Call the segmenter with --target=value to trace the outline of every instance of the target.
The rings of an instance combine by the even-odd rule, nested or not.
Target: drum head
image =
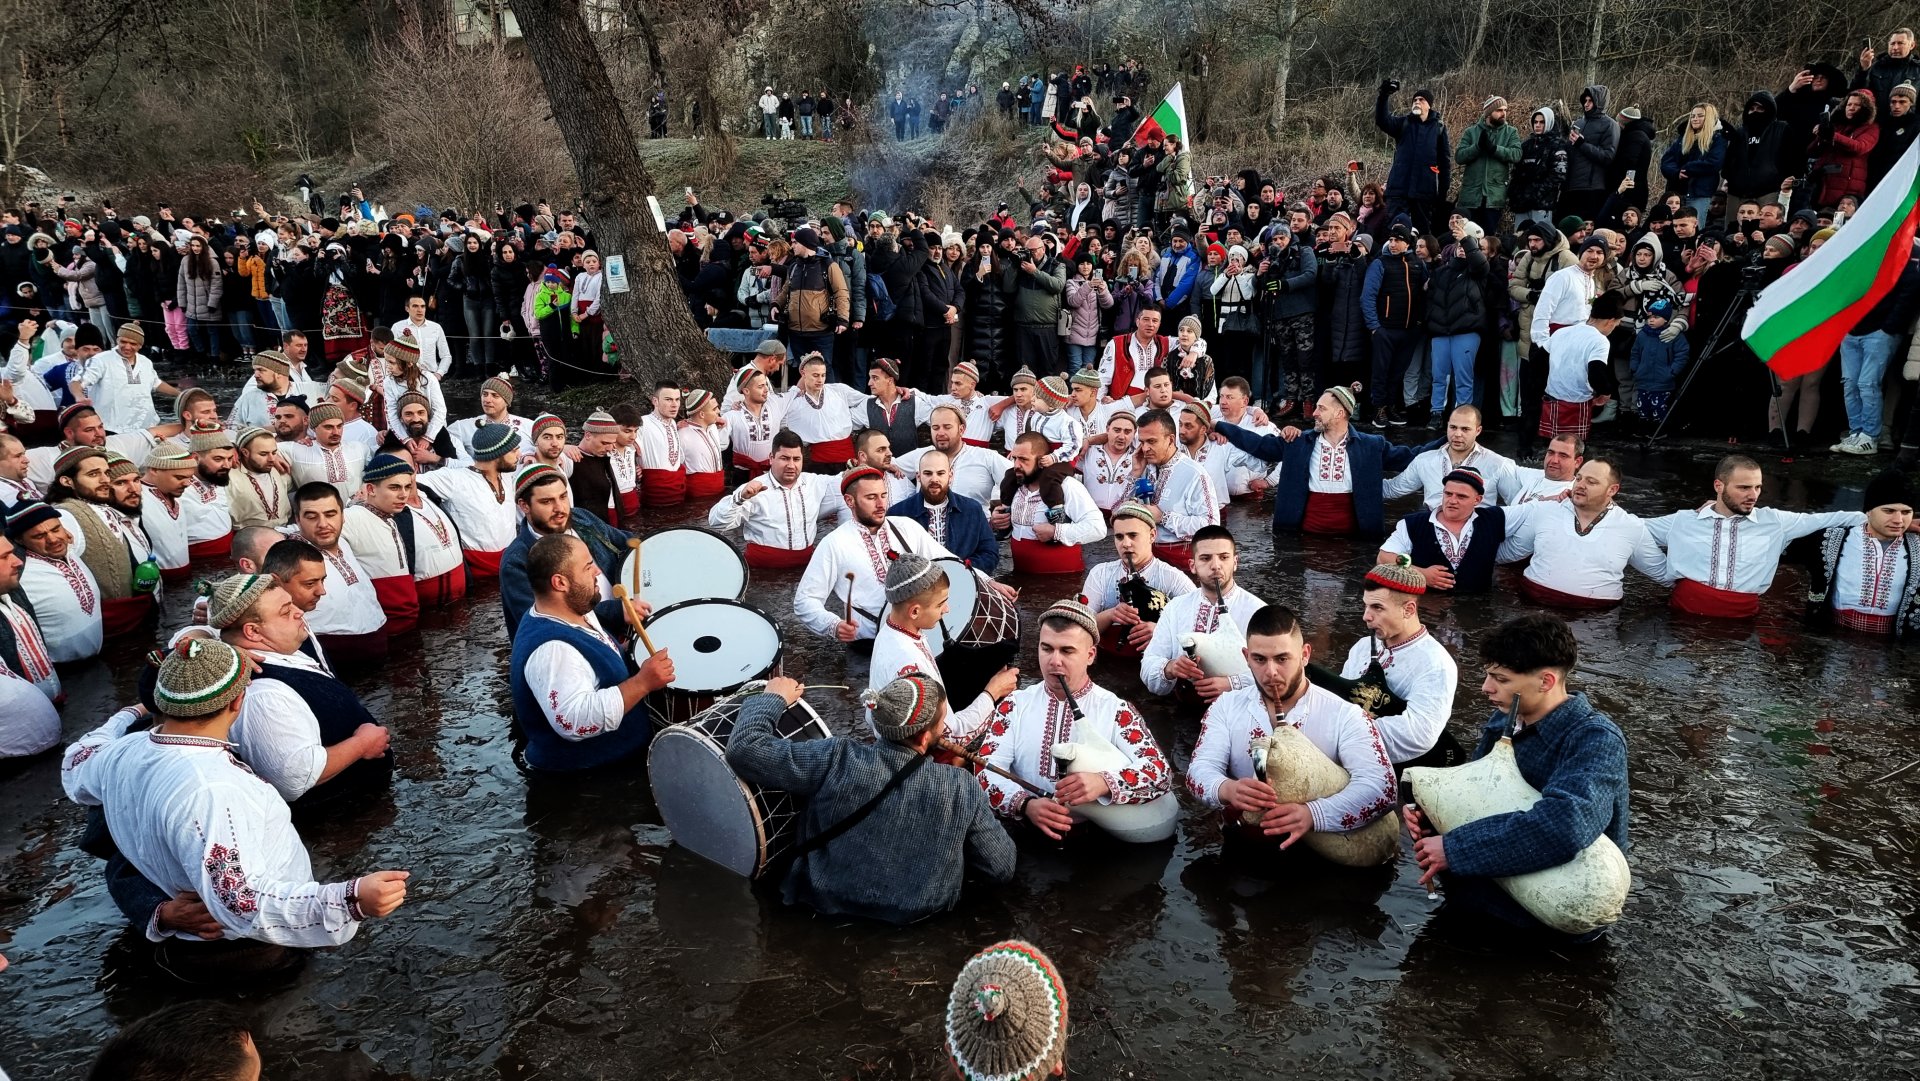
[[[676,673],[669,689],[685,693],[711,695],[728,692],[746,681],[770,675],[778,664],[783,649],[777,626],[770,618],[752,606],[733,600],[692,600],[655,611],[645,624],[654,646],[669,653]]]
[[[651,742],[648,769],[653,798],[675,842],[695,853],[746,878],[758,872],[765,853],[761,814],[750,789],[738,779],[726,762],[721,746],[699,731],[685,726],[671,726],[660,731]]]
[[[656,611],[688,600],[716,598],[738,600],[744,597],[749,575],[743,558],[730,542],[717,533],[694,527],[663,529],[644,538],[640,553],[630,553],[621,566],[619,582],[631,588],[635,558],[639,557],[641,577],[640,596]]]
[[[936,656],[947,644],[960,638],[966,631],[974,616],[978,595],[978,585],[973,573],[964,562],[956,558],[942,557],[932,562],[945,572],[949,586],[949,612],[941,619],[940,630],[944,633],[928,635],[927,639]]]

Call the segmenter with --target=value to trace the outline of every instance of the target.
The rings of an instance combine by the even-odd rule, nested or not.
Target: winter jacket
[[[1432,270],[1426,292],[1425,320],[1427,331],[1435,337],[1481,332],[1486,324],[1486,304],[1485,293],[1488,276],[1488,261],[1481,243],[1469,240],[1450,244],[1440,263]]]
[[[922,245],[916,244],[912,249],[889,249],[875,253],[876,258],[870,259],[869,275],[878,272],[895,306],[893,320],[898,326],[920,326],[919,296],[917,285],[919,273],[929,260],[929,254]]]
[[[1114,298],[1112,330],[1114,335],[1124,335],[1133,332],[1138,313],[1158,301],[1157,286],[1151,274],[1136,281],[1119,278],[1110,286]]]
[[[1651,120],[1644,118],[1628,120],[1621,129],[1619,147],[1605,171],[1606,189],[1609,193],[1617,193],[1621,182],[1629,171],[1635,172],[1636,185],[1627,191],[1621,203],[1622,207],[1630,205],[1645,210],[1650,192],[1654,142],[1658,132]]]
[[[1546,281],[1555,272],[1576,264],[1577,260],[1570,250],[1565,236],[1548,226],[1535,226],[1551,235],[1542,253],[1536,254],[1525,249],[1525,235],[1521,239],[1522,245],[1514,261],[1509,286],[1509,295],[1519,305],[1515,324],[1521,328],[1524,342],[1525,329],[1531,326],[1535,306]]]
[[[1880,137],[1880,130],[1876,122],[1873,100],[1869,97],[1865,101],[1859,118],[1851,122],[1845,121],[1837,109],[1833,119],[1822,123],[1816,130],[1808,151],[1815,157],[1811,178],[1815,187],[1814,206],[1834,206],[1845,194],[1863,198],[1867,188],[1868,160]],[[1851,91],[1863,95],[1868,91]]]
[[[1066,283],[1066,272],[1057,258],[1050,258],[1030,274],[1023,270],[1019,262],[1010,260],[1001,275],[1000,289],[1010,298],[1010,309],[1014,323],[1020,325],[1055,325],[1058,320],[1062,296]]]
[[[1920,86],[1920,55],[1910,52],[1906,58],[1896,59],[1888,55],[1879,55],[1868,69],[1855,71],[1849,86],[1850,90],[1867,90],[1871,92],[1876,106],[1884,111],[1894,87],[1904,83]],[[1885,127],[1888,118],[1882,115],[1879,122]]]
[[[865,252],[850,240],[842,240],[834,243],[827,249],[840,271],[850,290],[850,320],[855,323],[864,324],[867,318],[868,298],[868,271]]]
[[[1880,115],[1880,133],[1868,160],[1868,191],[1872,190],[1887,175],[1920,133],[1920,109],[1910,108],[1905,116],[1895,118],[1885,114]]]
[[[1414,329],[1421,325],[1424,313],[1424,294],[1428,276],[1427,265],[1410,249],[1398,255],[1382,251],[1367,268],[1362,296],[1362,314],[1369,331]]]
[[[1662,329],[1644,326],[1634,336],[1629,362],[1637,390],[1642,392],[1665,393],[1671,392],[1688,364],[1690,349],[1688,339],[1683,333],[1667,343],[1661,340]]]
[[[1582,138],[1571,146],[1564,190],[1571,192],[1588,192],[1607,189],[1608,185],[1608,168],[1620,149],[1621,133],[1619,125],[1607,114],[1608,87],[1598,84],[1583,87],[1583,96],[1591,97],[1594,106],[1572,125]]]
[[[1255,275],[1249,267],[1236,274],[1232,273],[1224,263],[1217,269],[1207,287],[1210,318],[1204,324],[1209,330],[1224,333],[1259,333],[1260,325],[1255,309],[1256,292]]]
[[[1379,129],[1395,140],[1396,148],[1385,191],[1389,199],[1412,199],[1421,200],[1443,198],[1449,190],[1451,181],[1451,160],[1447,130],[1436,112],[1430,112],[1425,121],[1417,120],[1411,113],[1395,115],[1388,113],[1388,100],[1391,93],[1384,84],[1376,100],[1375,123]]]
[[[1113,297],[1105,282],[1092,279],[1072,278],[1065,285],[1063,304],[1070,314],[1067,342],[1072,345],[1091,346],[1100,340],[1100,311],[1113,307]]]
[[[1625,313],[1622,325],[1635,328],[1642,324],[1641,313],[1655,300],[1665,297],[1674,301],[1675,311],[1672,317],[1684,333],[1689,325],[1686,313],[1688,304],[1677,277],[1667,263],[1662,242],[1656,234],[1648,233],[1635,240],[1630,248],[1625,265],[1616,278],[1614,288],[1623,295]],[[1635,264],[1635,255],[1643,247],[1652,252],[1653,262],[1649,269],[1641,270]]]
[[[77,265],[72,267],[48,263],[45,268],[62,281],[76,284],[81,304],[87,308],[105,307],[105,299],[97,280],[97,267],[92,259],[82,255]]]
[[[1507,206],[1510,175],[1522,156],[1522,141],[1518,130],[1511,124],[1503,122],[1497,125],[1484,118],[1468,128],[1462,137],[1455,155],[1456,162],[1465,167],[1456,204],[1460,209],[1501,208]]]
[[[780,278],[771,274],[763,278],[757,272],[759,267],[749,266],[741,275],[736,292],[737,300],[746,312],[745,326],[751,328],[762,327],[773,322],[773,302],[781,282]]]
[[[1176,153],[1168,154],[1159,161],[1157,169],[1161,176],[1156,207],[1181,213],[1188,207],[1194,194],[1190,152],[1183,149]]]
[[[1686,200],[1709,198],[1718,191],[1727,149],[1727,140],[1722,132],[1714,131],[1704,151],[1697,146],[1689,150],[1684,147],[1685,128],[1672,142],[1661,157],[1661,171],[1669,183]],[[1679,177],[1683,171],[1688,175],[1684,181]]]
[[[1829,90],[1822,92],[1809,85],[1797,91],[1789,89],[1782,92],[1777,99],[1781,117],[1789,126],[1783,162],[1784,171],[1789,175],[1798,175],[1806,166],[1805,146],[1812,138],[1815,127],[1833,104],[1843,96],[1848,78],[1833,65],[1815,64],[1808,70],[1826,76]]]
[[[1551,211],[1557,203],[1567,169],[1569,144],[1557,129],[1555,115],[1551,108],[1543,107],[1532,114],[1546,121],[1543,133],[1529,136],[1521,145],[1519,158],[1511,171],[1508,192],[1508,207],[1516,213],[1535,211]]]
[[[937,264],[930,261],[923,266],[915,282],[921,326],[928,329],[944,328],[947,307],[960,308],[964,305],[964,296],[959,276],[945,260]]]
[[[1741,122],[1731,129],[1723,171],[1730,196],[1756,198],[1776,193],[1789,170],[1797,171],[1801,163],[1787,160],[1783,153],[1787,145],[1788,124],[1779,117],[1779,109],[1772,94],[1761,89],[1748,97]],[[1762,111],[1757,114],[1751,111],[1758,104]]]
[[[1175,256],[1170,249],[1163,254],[1155,272],[1157,292],[1169,310],[1179,308],[1187,303],[1198,277],[1201,264],[1201,254],[1190,245],[1184,254]]]
[[[1266,258],[1267,268],[1255,278],[1261,318],[1268,328],[1274,328],[1280,321],[1303,315],[1311,315],[1315,311],[1317,298],[1318,261],[1312,248],[1307,245],[1291,242],[1283,249],[1268,247]]]
[[[1318,286],[1321,299],[1316,339],[1324,338],[1327,343],[1327,357],[1333,364],[1364,362],[1371,354],[1371,337],[1362,308],[1365,280],[1370,264],[1366,255],[1356,246],[1344,253],[1316,252]]]
[[[192,319],[210,321],[219,321],[224,282],[220,270],[217,266],[210,278],[198,278],[189,276],[189,263],[183,259],[177,276],[175,303]],[[306,329],[303,324],[298,329]]]
[[[776,299],[776,305],[789,329],[801,333],[822,333],[847,323],[849,319],[850,301],[845,279],[832,259],[823,254],[805,258],[793,257],[785,266],[785,275]]]

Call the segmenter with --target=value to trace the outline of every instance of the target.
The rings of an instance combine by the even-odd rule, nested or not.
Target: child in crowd
[[[1644,323],[1635,336],[1630,357],[1630,366],[1636,384],[1638,417],[1645,423],[1656,424],[1663,420],[1667,412],[1676,381],[1686,369],[1689,359],[1689,343],[1684,335],[1674,337],[1671,341],[1663,341],[1663,333],[1675,315],[1675,303],[1667,297],[1660,297],[1646,306],[1644,313]]]

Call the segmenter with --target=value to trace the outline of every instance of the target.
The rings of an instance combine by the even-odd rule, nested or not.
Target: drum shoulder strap
[[[911,760],[904,764],[870,800],[826,829],[807,838],[794,848],[790,856],[794,861],[809,853],[823,848],[859,824],[871,814],[883,800],[929,760],[926,755],[916,753]]]

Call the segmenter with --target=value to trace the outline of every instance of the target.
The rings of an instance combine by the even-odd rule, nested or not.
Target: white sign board
[[[606,284],[609,292],[617,294],[629,292],[630,288],[624,254],[612,254],[606,257],[604,269]]]
[[[666,225],[662,209],[656,196],[649,195],[645,198],[649,206],[658,231],[664,234],[666,230]]]

